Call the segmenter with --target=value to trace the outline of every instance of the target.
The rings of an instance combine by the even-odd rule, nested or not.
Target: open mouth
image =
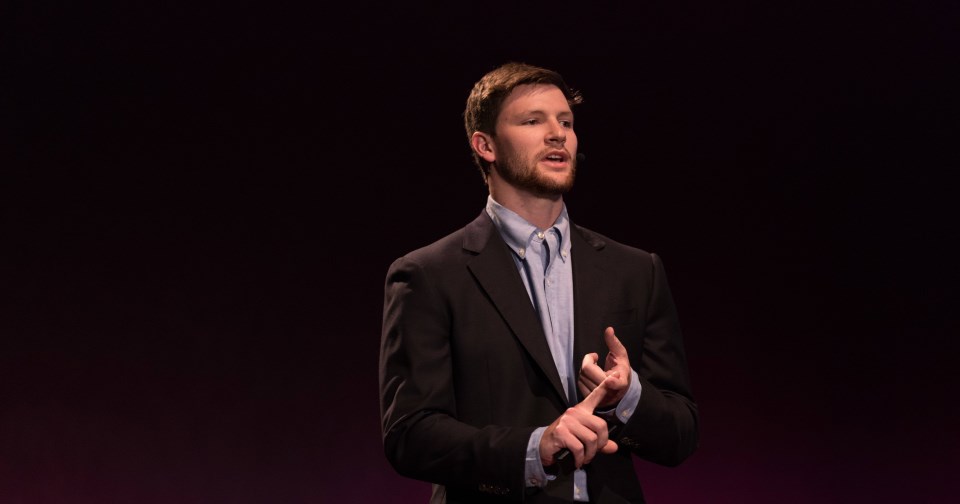
[[[559,163],[563,163],[567,161],[569,157],[565,152],[559,151],[555,151],[546,154],[542,159],[549,162]]]

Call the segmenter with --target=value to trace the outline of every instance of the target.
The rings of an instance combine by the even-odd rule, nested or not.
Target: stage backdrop
[[[473,81],[510,59],[556,68],[586,97],[575,122],[585,160],[567,204],[573,221],[663,257],[680,316],[702,423],[700,450],[674,470],[637,461],[636,468],[653,503],[946,502],[955,499],[958,462],[956,263],[955,258],[958,83],[958,8],[947,2],[644,2],[630,8],[562,3],[464,6],[273,4],[225,2],[97,3],[15,2],[0,9],[0,148],[0,501],[14,503],[220,503],[425,502],[430,485],[398,477],[383,457],[379,426],[377,368],[384,276],[391,260],[460,227],[481,212],[487,192],[470,158],[460,114]]]

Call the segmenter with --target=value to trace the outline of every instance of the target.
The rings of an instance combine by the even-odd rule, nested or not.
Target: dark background
[[[652,503],[946,502],[956,500],[958,455],[956,280],[956,190],[960,32],[956,2],[838,2],[642,2],[630,7],[529,2],[455,5],[187,2],[12,2],[0,6],[0,119],[2,123],[0,266],[0,503],[221,503],[424,502],[430,487],[395,475],[381,453],[378,415],[377,363],[384,274],[392,259],[456,229],[480,213],[487,192],[471,162],[460,115],[472,83],[495,66],[511,59],[556,68],[587,98],[576,114],[581,150],[589,156],[566,203],[575,222],[663,256],[680,314],[702,423],[701,449],[677,469],[636,462]]]

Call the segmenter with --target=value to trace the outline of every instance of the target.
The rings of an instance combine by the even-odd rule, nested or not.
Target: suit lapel
[[[480,216],[466,227],[464,237],[464,248],[478,255],[469,261],[467,266],[514,334],[548,379],[562,403],[566,404],[565,394],[539,319],[534,309],[510,252],[493,223],[483,211]]]
[[[574,368],[579,370],[583,357],[589,353],[598,353],[601,367],[607,351],[603,338],[603,314],[605,298],[601,294],[605,290],[603,270],[598,256],[605,243],[599,240],[585,238],[581,230],[571,223],[571,252],[573,271],[574,297]],[[581,401],[583,396],[578,392],[578,396]]]

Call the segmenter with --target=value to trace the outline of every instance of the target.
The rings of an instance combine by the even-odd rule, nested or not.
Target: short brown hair
[[[582,102],[581,94],[567,85],[560,74],[555,71],[519,62],[509,62],[485,74],[473,87],[467,99],[464,114],[464,124],[469,142],[477,130],[495,137],[495,125],[504,101],[516,87],[526,84],[546,84],[553,85],[560,89],[571,107]],[[490,169],[489,164],[474,151],[474,160],[486,179]]]

